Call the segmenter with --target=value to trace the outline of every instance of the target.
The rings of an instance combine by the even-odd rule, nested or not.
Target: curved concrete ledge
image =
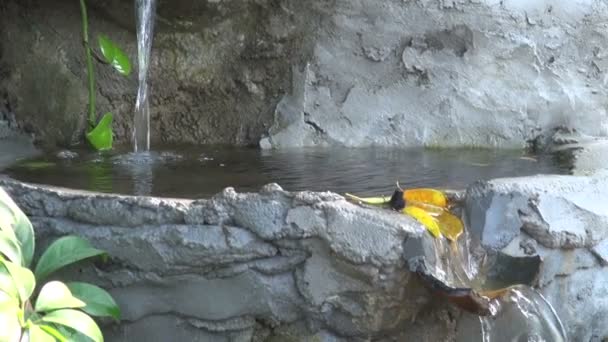
[[[273,184],[266,186],[258,193],[240,194],[229,188],[209,200],[180,200],[100,194],[26,184],[4,178],[0,183],[31,218],[42,244],[62,235],[75,234],[88,238],[97,246],[108,251],[112,258],[110,265],[81,269],[77,276],[95,281],[110,289],[122,308],[124,321],[120,325],[106,326],[106,333],[109,341],[160,341],[179,340],[190,341],[211,340],[215,341],[286,340],[290,336],[299,340],[310,338],[326,341],[367,339],[376,336],[379,340],[402,337],[419,341],[445,340],[454,336],[456,322],[448,307],[431,301],[429,295],[407,269],[406,257],[433,255],[432,240],[417,222],[406,216],[353,205],[337,194],[304,192],[290,193]]]
[[[361,340],[466,341],[458,334],[469,315],[432,297],[408,268],[409,260],[424,258],[435,265],[447,256],[436,250],[435,242],[415,220],[401,214],[353,205],[335,193],[286,192],[275,184],[269,184],[256,193],[236,193],[231,187],[207,200],[183,200],[101,194],[27,184],[3,177],[0,183],[32,219],[41,245],[61,235],[74,234],[86,237],[112,255],[110,263],[71,271],[68,275],[96,282],[109,289],[122,307],[124,320],[119,324],[108,324],[105,329],[109,341],[153,341],[357,341]],[[484,248],[514,256],[541,256],[542,263],[536,286],[561,315],[571,341],[586,341],[608,337],[608,271],[608,172],[598,172],[591,176],[541,176],[494,180],[475,183],[467,189],[464,209],[473,239],[478,239]]]

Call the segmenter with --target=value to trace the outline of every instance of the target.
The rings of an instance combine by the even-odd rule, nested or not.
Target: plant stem
[[[82,21],[83,41],[85,49],[86,55],[87,72],[88,76],[89,104],[88,122],[90,131],[94,128],[96,124],[95,99],[95,92],[94,73],[92,56],[91,49],[89,43],[88,20],[86,5],[85,0],[80,0],[80,4]]]

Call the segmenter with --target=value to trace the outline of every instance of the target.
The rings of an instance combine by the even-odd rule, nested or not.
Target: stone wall
[[[229,188],[212,199],[193,201],[95,194],[26,185],[5,179],[1,184],[31,218],[37,232],[39,250],[52,239],[69,233],[84,236],[111,255],[111,263],[72,270],[71,275],[93,281],[109,289],[121,307],[124,320],[119,324],[104,327],[108,341],[362,341],[372,339],[376,341],[410,340],[415,341],[446,341],[454,338],[458,312],[441,301],[433,300],[416,276],[409,272],[405,256],[411,257],[436,254],[429,247],[432,239],[425,229],[412,219],[400,214],[364,208],[348,203],[339,195],[328,193],[287,193],[275,185],[266,186],[259,194],[238,194]]]
[[[608,133],[606,73],[608,41],[604,25],[608,7],[604,0],[557,1],[537,0],[405,0],[374,1],[224,0],[160,0],[151,71],[152,105],[152,137],[165,142],[259,144],[266,148],[318,145],[478,146],[521,147],[558,126],[568,126],[597,137]],[[86,107],[85,70],[81,45],[79,15],[76,1],[5,0],[0,2],[0,96],[12,106],[22,129],[35,133],[39,141],[64,145],[80,139]],[[129,140],[136,87],[135,75],[125,80],[98,63],[99,113],[110,110],[117,114],[116,133],[119,141]],[[104,32],[125,46],[131,57],[136,56],[133,5],[131,0],[91,1],[90,10],[92,33]]]
[[[571,341],[601,341],[608,338],[608,233],[608,172],[600,171],[591,177],[579,176],[544,176],[495,180],[488,182],[480,182],[470,187],[467,192],[467,214],[472,233],[481,240],[484,247],[514,256],[541,256],[543,261],[537,289],[549,299],[564,323]]]

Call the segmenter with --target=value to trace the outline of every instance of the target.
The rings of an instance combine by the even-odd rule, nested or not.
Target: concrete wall
[[[163,141],[205,143],[259,144],[266,148],[318,145],[480,146],[521,147],[558,126],[569,126],[591,135],[602,136],[608,133],[606,74],[607,63],[605,19],[608,15],[606,0],[551,1],[545,0],[393,0],[385,1],[341,0],[323,1],[269,0],[197,1],[160,1],[151,73],[153,138]],[[47,2],[7,0],[0,4],[0,93],[11,105],[23,129],[36,133],[39,140],[52,144],[66,144],[81,137],[86,99],[78,7],[70,0]],[[98,64],[100,111],[111,110],[117,115],[116,131],[118,140],[129,140],[136,87],[135,76],[125,80]],[[92,32],[104,32],[127,47],[130,56],[135,56],[133,1],[109,0],[90,4]]]

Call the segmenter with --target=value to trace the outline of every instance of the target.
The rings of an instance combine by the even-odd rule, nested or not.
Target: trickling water
[[[142,151],[148,151],[150,148],[150,113],[148,101],[148,91],[147,76],[153,37],[154,20],[156,0],[135,0],[137,23],[138,57],[138,76],[139,84],[135,109],[133,137],[135,152]]]
[[[482,342],[488,342],[558,342],[563,342],[567,341],[565,330],[559,318],[553,308],[540,293],[526,286],[519,286],[510,290],[508,294],[493,302],[495,313],[490,317],[481,317]]]

